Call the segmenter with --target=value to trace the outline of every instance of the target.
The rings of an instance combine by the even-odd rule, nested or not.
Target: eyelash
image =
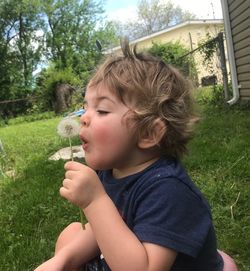
[[[101,115],[105,115],[111,112],[108,112],[110,111],[100,110],[100,109],[96,109],[96,112]],[[85,112],[87,111],[87,107],[85,103],[82,108],[86,111]]]
[[[102,110],[97,110],[97,113],[101,115],[105,115],[109,113],[109,112]]]

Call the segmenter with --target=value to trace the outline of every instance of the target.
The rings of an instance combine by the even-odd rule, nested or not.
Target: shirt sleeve
[[[167,178],[156,180],[146,187],[144,186],[137,198],[134,213],[135,214],[134,221],[133,230],[141,242],[147,242],[157,244],[191,256],[196,257],[203,245],[205,241],[211,225],[211,219],[210,212],[208,208],[201,197],[192,190],[189,186],[177,179]]]

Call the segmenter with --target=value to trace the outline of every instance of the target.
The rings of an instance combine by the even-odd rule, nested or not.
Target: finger
[[[78,162],[72,161],[68,161],[70,162],[65,163],[64,168],[66,170],[79,170],[85,167],[84,166],[84,165]]]
[[[71,179],[71,180],[76,176],[77,176],[79,171],[77,171],[69,170],[65,172],[65,179]]]
[[[63,198],[68,199],[67,194],[68,196],[68,191],[65,187],[61,187],[59,191],[60,194]]]
[[[68,189],[71,181],[71,180],[67,178],[63,180],[62,184],[64,188]]]

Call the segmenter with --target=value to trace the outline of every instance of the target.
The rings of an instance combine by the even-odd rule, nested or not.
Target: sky
[[[196,15],[198,19],[222,19],[221,0],[172,0],[172,3],[176,6],[180,6],[184,10],[190,11]],[[109,19],[115,20],[119,20],[123,22],[128,22],[126,21],[133,20],[136,16],[136,6],[137,0],[105,0],[106,3],[104,7],[106,11],[106,14]]]

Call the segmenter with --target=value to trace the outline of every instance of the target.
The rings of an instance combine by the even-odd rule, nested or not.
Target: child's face
[[[136,151],[136,141],[131,134],[133,134],[127,122],[127,117],[130,109],[102,84],[97,86],[89,87],[86,92],[85,99],[85,106],[86,112],[81,117],[81,128],[80,137],[82,141],[82,145],[85,152],[85,159],[87,164],[94,169],[103,169],[122,168],[132,161]]]

